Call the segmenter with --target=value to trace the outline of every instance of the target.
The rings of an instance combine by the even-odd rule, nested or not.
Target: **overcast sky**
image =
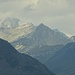
[[[70,36],[73,35],[75,35],[75,0],[0,0],[0,19],[7,17],[16,17],[22,19],[26,22],[31,22],[35,25],[37,25],[41,23],[43,23],[50,27],[51,28],[55,29],[56,28]]]

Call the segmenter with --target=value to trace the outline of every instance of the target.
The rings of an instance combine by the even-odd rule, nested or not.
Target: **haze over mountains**
[[[27,54],[37,59],[44,64],[53,56],[54,56],[56,52],[57,52],[65,46],[63,45],[55,45],[53,46],[44,45],[40,46],[37,46],[33,48],[32,49],[25,52]]]
[[[56,73],[58,75],[75,75],[75,43],[70,43],[65,46],[52,57],[48,60],[46,61],[45,65],[50,69]]]
[[[40,24],[40,25],[36,27],[36,28],[33,32],[29,34],[25,37],[22,38],[22,37],[13,42],[12,44],[17,47],[16,45],[21,46],[23,46],[24,47],[23,49],[22,47],[22,52],[23,50],[24,49],[26,48],[27,51],[28,48],[32,48],[36,46],[45,45],[53,45],[62,44],[62,45],[67,43],[70,42],[70,39],[64,34],[60,32],[57,32],[49,28],[43,24]],[[24,46],[26,46],[25,48]]]
[[[0,37],[6,40],[7,40],[12,43],[13,46],[17,49],[22,51],[24,49],[28,49],[32,48],[36,46],[43,45],[53,45],[62,44],[63,45],[72,41],[72,39],[71,39],[63,33],[56,29],[51,29],[42,23],[38,26],[35,26],[31,23],[22,23],[22,25],[20,24],[20,20],[16,18],[12,18],[8,17],[9,18],[5,18],[5,19],[1,21],[0,26]]]
[[[42,64],[37,60],[27,55],[19,53],[16,49],[15,51],[15,49],[11,44],[4,40],[0,39],[0,75],[56,75],[54,74],[50,71],[49,72],[48,68],[45,68],[47,67]]]
[[[47,66],[47,67],[58,75],[75,75],[74,68],[75,70],[74,63],[74,56],[75,58],[74,54],[75,54],[74,50],[75,46],[73,42],[75,42],[75,36],[69,37],[64,33],[60,31],[57,29],[52,29],[48,27],[42,23],[37,26],[35,26],[31,23],[20,23],[20,20],[16,18],[12,18],[8,17],[9,18],[6,18],[0,22],[0,38],[2,38],[10,42],[19,52],[27,54],[33,57],[34,58],[38,59],[38,60]],[[5,59],[4,61],[6,62]],[[12,51],[11,53],[13,53]],[[12,62],[11,60],[10,62]],[[33,65],[32,63],[31,65]]]
[[[0,37],[11,42],[14,41],[20,37],[26,36],[26,35],[30,33],[34,30],[35,26],[32,25],[34,24],[29,23],[25,23],[24,25],[23,22],[21,26],[19,23],[20,22],[19,19],[15,18],[11,18],[9,17],[7,18],[6,18],[0,22]]]

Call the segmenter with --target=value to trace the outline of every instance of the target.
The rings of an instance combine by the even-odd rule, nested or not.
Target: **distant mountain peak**
[[[44,31],[48,30],[46,31],[51,30],[49,27],[42,23],[40,25],[36,27],[36,30]]]
[[[41,23],[40,23],[38,27],[47,27],[45,24]]]
[[[45,26],[45,24],[44,23],[40,23],[40,26]]]
[[[0,27],[5,28],[14,28],[18,26],[19,19],[10,17],[8,17],[4,19],[1,21],[1,26]]]

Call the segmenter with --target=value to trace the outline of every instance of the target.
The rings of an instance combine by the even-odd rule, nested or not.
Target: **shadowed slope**
[[[11,47],[11,44],[6,41],[5,41],[1,39],[0,40],[0,75],[55,75],[47,69],[46,66],[42,65],[39,61],[27,55],[19,53],[19,51],[18,53],[12,45]]]

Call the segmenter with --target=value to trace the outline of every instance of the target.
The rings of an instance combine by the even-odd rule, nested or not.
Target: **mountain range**
[[[61,32],[57,29],[52,29],[48,27],[42,23],[40,25],[36,26],[35,26],[31,23],[23,23],[25,22],[21,23],[20,24],[20,20],[18,18],[14,18],[8,17],[3,20],[1,20],[0,25],[0,38],[2,38],[10,42],[17,50],[21,52],[25,52],[25,50],[29,50],[35,47],[35,46],[46,45],[60,45],[58,44],[64,45],[70,42],[74,41],[73,38],[70,38],[67,36],[62,32]]]
[[[12,42],[12,44],[16,49],[18,46],[21,47],[18,49],[21,52],[25,52],[25,50],[28,50],[34,48],[35,46],[40,46],[40,45],[59,45],[60,43],[61,45],[65,45],[67,43],[71,42],[71,40],[69,39],[69,37],[65,35],[65,34],[59,31],[56,31],[49,28],[49,27],[45,26],[44,24],[41,24],[35,28],[35,30],[26,36],[26,37],[22,37],[16,40],[16,41]],[[22,48],[20,49],[20,48]],[[21,50],[21,51],[20,50]]]
[[[29,56],[18,52],[11,44],[4,40],[0,39],[0,75],[56,75],[54,74],[50,71],[49,71],[47,67],[46,69],[46,66],[42,64],[37,60]]]
[[[19,59],[23,59],[23,62],[25,57],[26,56],[31,58],[31,59],[35,58],[37,59],[42,63],[46,65],[49,69],[50,70],[51,70],[58,75],[75,75],[74,66],[75,68],[74,61],[75,63],[74,59],[75,55],[74,57],[75,42],[74,44],[75,40],[75,36],[70,37],[66,36],[67,35],[57,29],[52,29],[48,27],[44,24],[42,23],[37,26],[35,24],[35,26],[31,23],[20,23],[20,20],[16,18],[8,18],[10,17],[6,18],[0,22],[0,38],[2,38],[10,42],[19,52],[17,52],[21,55],[18,57],[23,57]],[[13,57],[13,56],[11,53],[15,54],[12,52],[8,51],[7,54],[5,52],[4,54],[8,62],[8,59],[11,59],[6,56],[9,54],[11,54],[11,55],[8,56]],[[11,63],[17,59],[18,58],[14,59],[14,57],[13,59],[10,64],[10,65],[14,63]],[[5,60],[5,58],[2,60],[7,64],[8,64]],[[28,65],[31,64],[30,66],[34,64],[29,63]],[[24,55],[25,53],[26,54],[28,55]],[[29,57],[32,56],[33,58]],[[1,57],[0,57],[1,59],[3,58]],[[29,60],[31,62],[33,61]],[[37,60],[35,61],[39,62]],[[14,65],[16,64],[15,62]],[[24,54],[22,54],[23,52]],[[25,66],[24,64],[23,66]],[[20,52],[22,53],[19,53]],[[31,56],[28,56],[29,55]],[[26,60],[28,61],[27,59]]]
[[[53,46],[43,45],[41,46],[37,46],[32,49],[25,52],[25,54],[27,54],[37,59],[44,64],[45,64],[47,60],[48,60],[53,56],[54,56],[56,52],[57,52],[65,46],[63,45],[55,45]]]
[[[70,43],[66,45],[60,50],[57,52],[56,53],[56,54],[45,62],[45,65],[50,69],[56,73],[58,75],[75,75],[75,57],[74,59],[75,55],[75,41],[74,43]]]
[[[11,18],[9,17],[7,18],[6,18],[0,22],[0,38],[2,38],[10,42],[12,42],[16,40],[21,37],[24,37],[28,34],[32,32],[35,28],[35,26],[31,23],[22,23],[20,26],[20,22],[19,19],[15,18]]]

